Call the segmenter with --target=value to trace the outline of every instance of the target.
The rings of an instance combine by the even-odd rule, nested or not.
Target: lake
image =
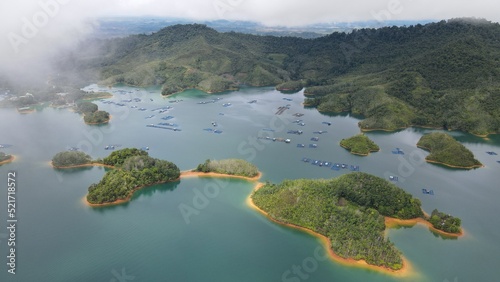
[[[395,132],[370,132],[366,133],[382,150],[367,157],[354,156],[338,145],[340,140],[359,133],[358,118],[346,114],[329,116],[303,107],[304,93],[283,94],[271,88],[243,88],[237,92],[209,95],[193,89],[164,99],[157,88],[143,89],[121,86],[111,89],[113,98],[95,102],[101,109],[112,113],[111,123],[99,126],[85,125],[81,116],[67,109],[39,108],[36,113],[22,115],[11,109],[0,109],[0,143],[13,145],[1,151],[17,156],[15,162],[0,166],[0,180],[3,188],[0,197],[0,281],[296,281],[498,281],[500,277],[500,223],[498,203],[500,196],[500,156],[489,156],[486,151],[500,151],[500,135],[493,135],[486,139],[460,132],[448,132],[475,154],[486,167],[470,171],[451,169],[424,162],[427,153],[415,146],[421,136],[432,130],[412,128]],[[91,208],[81,203],[90,184],[98,182],[106,171],[101,167],[61,170],[50,168],[49,161],[57,153],[75,146],[95,158],[107,156],[111,151],[104,148],[114,144],[117,149],[128,147],[149,147],[150,156],[175,162],[182,170],[192,169],[207,159],[241,158],[254,163],[263,173],[262,181],[280,182],[285,179],[310,178],[329,178],[348,173],[349,169],[336,171],[302,162],[303,158],[357,165],[361,170],[387,179],[390,175],[399,177],[397,185],[421,200],[423,209],[429,214],[435,208],[461,218],[465,236],[455,239],[447,239],[433,233],[425,226],[389,230],[388,237],[411,263],[411,276],[400,278],[360,268],[344,266],[324,258],[321,241],[311,235],[276,224],[247,206],[246,200],[255,185],[241,179],[189,178],[173,183],[153,186],[137,192],[128,204],[102,208]],[[7,273],[7,173],[16,171],[16,275]],[[161,122],[175,124],[180,131],[147,127]],[[187,216],[181,212],[182,207],[190,207],[197,212]],[[291,143],[273,142],[271,138],[289,138]],[[422,188],[434,190],[434,196],[421,194]],[[398,147],[406,154],[396,155],[390,152]],[[91,85],[85,89],[99,91],[99,86]],[[304,131],[299,135],[287,133],[296,130]],[[276,114],[279,107],[285,107],[281,115]],[[160,114],[159,108],[173,107]],[[309,144],[317,144],[317,148],[309,148]],[[161,119],[172,115],[170,120]]]

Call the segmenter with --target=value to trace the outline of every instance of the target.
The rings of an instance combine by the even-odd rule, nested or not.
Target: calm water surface
[[[357,119],[348,115],[326,116],[302,107],[303,93],[284,95],[269,88],[249,88],[233,93],[209,95],[194,90],[163,99],[157,89],[139,89],[123,87],[113,89],[115,96],[107,101],[118,102],[139,97],[142,102],[124,102],[124,107],[98,102],[99,107],[113,115],[110,125],[90,126],[84,124],[81,116],[64,109],[43,108],[32,114],[20,115],[14,110],[0,109],[0,144],[14,145],[2,151],[18,156],[15,162],[0,167],[0,179],[3,188],[0,193],[0,281],[322,281],[500,281],[500,224],[498,202],[500,195],[500,156],[489,156],[485,151],[500,151],[500,136],[496,135],[486,139],[459,132],[450,133],[472,151],[486,167],[470,171],[455,170],[425,163],[426,152],[416,148],[417,139],[431,130],[409,129],[393,133],[370,132],[366,134],[381,147],[381,151],[366,157],[353,156],[338,145],[340,140],[358,133]],[[135,194],[132,201],[124,205],[96,209],[85,206],[82,201],[89,185],[99,181],[106,171],[102,167],[67,170],[53,170],[48,164],[53,155],[70,147],[78,147],[96,158],[110,154],[104,147],[111,144],[139,148],[148,146],[151,156],[172,161],[185,171],[208,159],[241,158],[256,164],[263,173],[263,181],[279,182],[285,179],[335,177],[349,170],[335,171],[301,162],[302,157],[358,165],[362,171],[386,178],[391,175],[400,177],[397,185],[422,200],[424,210],[429,213],[435,208],[461,217],[466,235],[456,240],[444,239],[422,226],[389,230],[388,235],[412,265],[413,274],[405,278],[398,278],[359,268],[346,267],[318,256],[323,253],[321,242],[310,235],[275,224],[247,206],[246,200],[254,185],[240,180],[201,178],[192,178],[144,189]],[[17,171],[17,255],[16,275],[7,274],[7,196],[6,185],[8,171]],[[182,131],[175,131],[145,127],[160,122],[176,123]],[[265,136],[291,138],[290,144],[265,140]],[[405,151],[405,156],[393,155],[390,151],[397,147]],[[422,195],[421,188],[434,189],[435,196]],[[289,104],[289,108],[281,115],[274,115],[278,108]],[[163,114],[153,110],[167,106],[174,107]],[[302,275],[293,274],[294,266],[302,266]],[[286,134],[290,130],[303,130],[303,135]],[[222,130],[221,135],[204,130],[208,128]],[[191,209],[189,217],[181,212],[181,207]],[[175,117],[167,121],[160,119],[169,115]],[[305,127],[293,122],[302,119]],[[213,103],[197,103],[222,98]],[[294,113],[303,113],[303,117],[294,117]],[[315,142],[319,148],[307,148]],[[320,138],[317,142],[309,140],[315,136]],[[304,144],[306,148],[297,148],[298,143]],[[328,131],[320,135],[314,131]]]

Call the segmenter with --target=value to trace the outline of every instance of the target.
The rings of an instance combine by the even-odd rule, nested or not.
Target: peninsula
[[[9,155],[2,152],[0,152],[0,165],[1,165],[12,162],[14,160],[14,156],[13,155]]]
[[[393,272],[402,270],[405,266],[403,258],[392,242],[384,238],[385,222],[385,217],[407,220],[421,220],[428,221],[421,208],[420,200],[414,198],[408,193],[385,180],[365,173],[356,172],[328,180],[310,180],[306,179],[292,180],[287,180],[278,185],[272,184],[266,184],[252,194],[251,198],[254,204],[272,219],[281,223],[306,229],[329,238],[331,250],[342,259],[360,261],[364,261],[368,264]],[[447,224],[454,227],[446,230],[459,235],[461,231],[460,227],[461,221],[454,218]],[[445,224],[441,224],[441,219],[447,220],[436,213],[433,220],[435,229],[442,229]]]
[[[417,147],[430,151],[430,154],[426,157],[426,161],[432,163],[441,164],[452,168],[469,169],[479,168],[483,166],[474,156],[472,152],[463,145],[457,141],[451,136],[445,133],[437,132],[432,132],[434,133],[427,134],[421,137],[417,144]]]

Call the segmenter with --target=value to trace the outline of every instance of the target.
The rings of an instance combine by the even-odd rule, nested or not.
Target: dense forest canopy
[[[351,153],[361,155],[367,155],[371,152],[376,152],[380,150],[379,146],[365,135],[363,134],[359,134],[346,139],[342,139],[340,142],[340,145],[350,151]]]
[[[434,132],[423,136],[422,136],[417,144],[417,146],[425,149],[431,152],[426,158],[425,160],[437,162],[454,167],[465,168],[475,168],[483,166],[475,157],[473,153],[463,145],[457,141],[451,136],[449,134],[438,132]]]
[[[63,152],[58,153],[53,157],[52,161],[52,165],[56,167],[74,166],[88,164],[92,162],[92,158],[88,155],[83,152],[77,151],[65,151]]]
[[[212,172],[224,174],[240,176],[247,177],[256,177],[259,173],[258,168],[254,165],[244,160],[238,159],[226,159],[224,160],[206,160],[203,164],[199,164],[196,169],[196,171],[205,173]]]
[[[92,184],[88,189],[87,201],[93,204],[104,204],[126,199],[138,188],[155,184],[167,182],[175,180],[180,177],[180,170],[176,165],[170,162],[153,158],[149,156],[147,152],[133,148],[126,148],[121,150],[115,151],[101,161],[104,164],[114,166],[115,169],[108,171],[100,182],[96,184]]]
[[[401,255],[392,242],[384,236],[385,225],[383,216],[387,216],[402,219],[410,219],[422,217],[421,202],[405,191],[383,179],[364,173],[352,173],[328,180],[310,180],[306,179],[292,180],[287,180],[277,185],[268,183],[253,193],[252,198],[255,204],[275,219],[281,222],[293,224],[307,228],[328,237],[331,241],[333,251],[343,258],[363,259],[370,264],[387,267],[393,269],[400,269],[403,263]],[[460,232],[460,220],[449,215],[433,212],[432,219],[435,228],[456,233]]]
[[[354,30],[350,33],[335,33],[315,39],[287,37],[259,36],[232,32],[220,33],[203,25],[182,25],[170,26],[150,35],[136,35],[118,39],[95,41],[78,51],[82,59],[72,57],[73,63],[83,72],[98,70],[105,84],[123,83],[139,86],[162,85],[164,94],[174,93],[189,88],[196,88],[209,92],[214,92],[233,89],[240,84],[259,86],[280,84],[279,90],[296,90],[305,86],[310,98],[305,103],[325,112],[348,111],[366,116],[359,126],[365,129],[379,128],[392,130],[415,125],[463,130],[477,134],[486,134],[500,131],[500,25],[483,20],[454,19],[423,25]]]

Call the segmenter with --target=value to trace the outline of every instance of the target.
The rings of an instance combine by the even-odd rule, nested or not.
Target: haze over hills
[[[311,98],[305,102],[323,112],[349,111],[367,117],[359,124],[362,129],[383,129],[392,130],[413,125],[455,129],[481,134],[500,132],[500,90],[498,82],[500,62],[500,25],[483,20],[471,19],[455,19],[428,24],[403,27],[386,27],[378,29],[361,29],[348,33],[335,33],[315,39],[287,37],[259,36],[232,32],[221,33],[204,25],[195,24],[170,26],[150,35],[137,35],[110,40],[102,40],[88,44],[78,52],[78,57],[73,58],[75,67],[82,71],[96,70],[100,72],[99,78],[105,84],[124,83],[138,86],[161,85],[165,95],[191,88],[196,88],[209,92],[218,92],[237,88],[241,84],[256,86],[276,85],[287,82],[279,88],[288,89],[307,87],[306,92]]]

